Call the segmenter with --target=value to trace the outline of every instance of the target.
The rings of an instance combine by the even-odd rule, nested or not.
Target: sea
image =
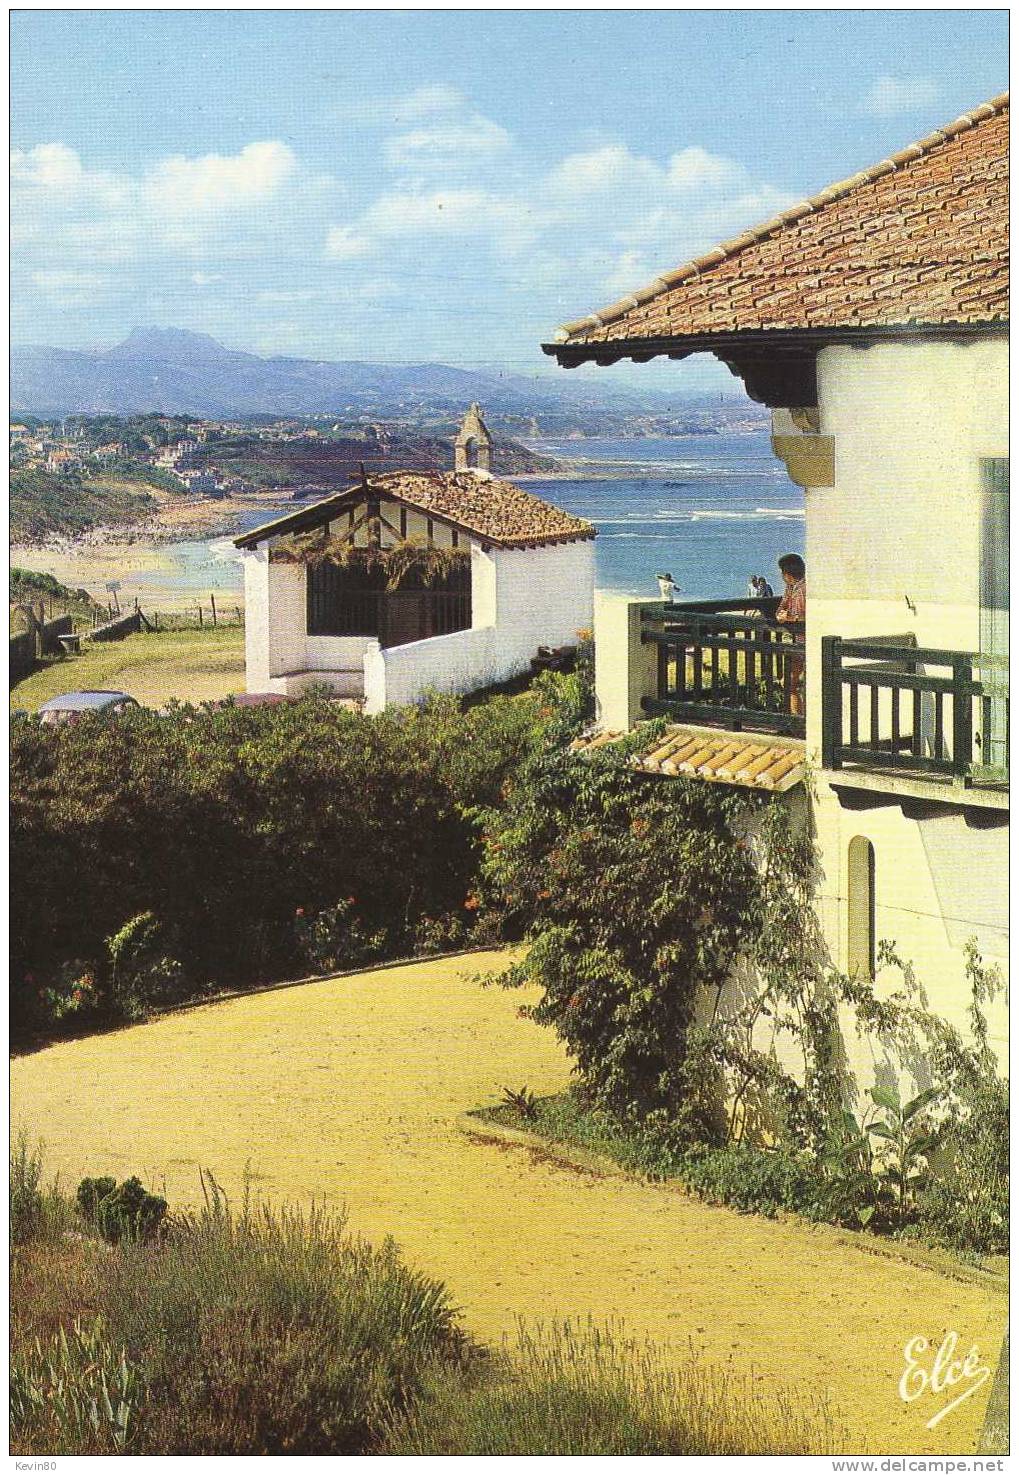
[[[788,480],[781,462],[774,457],[766,431],[655,439],[533,440],[529,448],[570,463],[571,476],[517,478],[531,491],[594,523],[598,530],[596,545],[596,586],[657,598],[656,573],[670,573],[678,586],[676,598],[725,598],[745,595],[750,573],[761,573],[778,589],[777,559],[786,552],[804,553],[804,493]],[[243,590],[241,558],[233,543],[233,535],[161,545],[158,568],[125,571],[133,593],[161,604],[170,588],[193,599],[213,593],[224,605]],[[293,501],[245,514],[236,531],[245,531],[296,508]]]

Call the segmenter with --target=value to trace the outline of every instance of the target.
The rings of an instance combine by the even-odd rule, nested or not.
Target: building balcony
[[[656,677],[653,695],[642,698],[642,708],[648,716],[664,715],[689,722],[720,726],[729,731],[753,730],[803,737],[805,728],[803,701],[805,666],[804,625],[775,621],[779,598],[655,605],[643,608],[641,641],[655,650]]]
[[[596,693],[601,727],[625,732],[642,719],[660,715],[685,724],[802,738],[805,730],[804,698],[805,650],[803,626],[776,622],[779,599],[737,599],[676,603],[626,600],[618,596],[599,595],[595,623]]]
[[[804,747],[805,739],[831,785],[850,794],[847,803],[862,808],[896,793],[918,803],[935,801],[1007,809],[1009,708],[1007,660],[977,653],[917,646],[911,635],[872,636],[863,641],[824,636],[820,643],[820,683],[810,682],[817,710],[806,710],[807,660],[818,657],[817,641],[808,648],[804,626],[776,622],[777,600],[729,600],[671,604],[600,593],[596,602],[595,643],[597,719],[602,734],[622,734],[649,717],[664,716],[684,729],[675,736],[740,733]],[[710,778],[714,774],[681,762],[680,769]],[[661,771],[671,772],[672,753]]]
[[[1009,778],[1008,741],[1009,726],[1008,661],[974,652],[919,646],[905,636],[852,640],[829,635],[821,640],[821,761],[832,782],[865,789],[892,789],[901,792],[952,792],[971,801],[995,803],[1007,793]]]

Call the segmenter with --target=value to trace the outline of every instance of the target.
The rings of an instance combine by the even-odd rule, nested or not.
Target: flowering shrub
[[[358,916],[356,898],[351,896],[317,912],[310,913],[301,907],[295,909],[294,925],[298,949],[306,966],[317,973],[327,973],[355,967],[385,957],[388,950],[388,936],[384,929],[369,931]]]
[[[697,997],[721,989],[752,923],[755,880],[751,861],[733,826],[748,804],[741,795],[712,785],[650,780],[629,767],[625,753],[588,760],[573,756],[551,742],[529,760],[506,787],[504,806],[486,815],[483,875],[487,907],[501,913],[506,931],[529,939],[528,957],[510,974],[510,982],[537,981],[544,991],[532,1017],[554,1027],[577,1062],[583,1079],[600,1105],[620,1113],[690,1115],[693,1135],[714,1134],[717,1121],[717,1073],[693,1046]]]
[[[503,781],[529,746],[538,719],[538,697],[494,698],[464,709],[451,697],[369,718],[316,697],[270,707],[131,712],[119,723],[92,721],[47,728],[27,719],[12,730],[12,1032],[23,1036],[53,1021],[53,1006],[37,992],[53,986],[70,959],[83,958],[112,1010],[141,1008],[184,992],[290,976],[310,964],[301,939],[317,949],[309,928],[294,927],[298,907],[313,919],[347,896],[357,896],[355,951],[380,935],[394,955],[410,955],[425,919],[464,917],[463,900],[475,887],[480,843],[469,811],[497,803]],[[158,919],[163,937],[144,962],[111,959],[107,942],[145,914]],[[337,918],[340,956],[351,958],[349,929]],[[109,998],[107,977],[115,966],[118,984]]]

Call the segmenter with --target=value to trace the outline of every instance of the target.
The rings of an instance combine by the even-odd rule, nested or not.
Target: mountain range
[[[380,416],[459,412],[472,400],[480,400],[490,413],[512,416],[606,411],[652,414],[718,401],[718,397],[634,390],[567,374],[526,376],[493,369],[469,370],[438,363],[390,364],[350,361],[337,362],[255,354],[228,349],[211,337],[178,328],[135,328],[122,343],[105,350],[72,350],[30,345],[11,349],[11,407],[13,413],[47,415],[82,413],[132,414],[149,411],[228,418],[257,415],[371,414]]]

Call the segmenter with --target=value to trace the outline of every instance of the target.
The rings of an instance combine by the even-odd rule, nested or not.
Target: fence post
[[[203,614],[202,607],[199,600],[198,607],[198,616],[199,628],[204,628],[203,621]]]
[[[822,741],[821,756],[822,768],[835,770],[841,768],[842,724],[841,656],[841,638],[836,636],[823,636],[821,643],[821,721]]]
[[[217,626],[217,615],[214,594],[210,593],[210,598],[212,617],[212,623],[214,628]]]

